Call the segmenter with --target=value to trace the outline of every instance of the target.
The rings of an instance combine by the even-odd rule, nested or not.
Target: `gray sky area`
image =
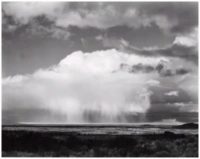
[[[192,2],[70,2],[2,2],[2,67],[3,85],[3,124],[14,124],[24,122],[49,123],[111,122],[165,122],[174,124],[185,122],[197,122],[198,100],[198,2]]]

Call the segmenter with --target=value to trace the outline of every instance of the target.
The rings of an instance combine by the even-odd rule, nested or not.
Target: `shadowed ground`
[[[2,156],[10,156],[14,157],[19,156],[56,156],[66,156],[89,157],[140,157],[138,156],[148,157],[146,156],[152,157],[156,156],[161,157],[198,157],[198,135],[193,135],[175,134],[170,132],[166,132],[162,134],[136,135],[108,135],[110,134],[98,135],[93,134],[87,135],[83,135],[74,133],[58,132],[40,132],[17,130],[19,131],[11,130],[2,130]]]

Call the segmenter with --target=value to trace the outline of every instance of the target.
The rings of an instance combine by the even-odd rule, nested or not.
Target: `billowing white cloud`
[[[165,93],[165,95],[170,96],[178,96],[178,91],[172,91]]]
[[[162,119],[163,120],[159,123],[163,125],[163,124],[170,125],[180,125],[184,123],[178,121],[175,119]]]
[[[14,18],[18,24],[25,24],[29,23],[32,19],[38,16],[44,15],[51,19],[53,19],[57,17],[63,11],[64,7],[65,6],[61,4],[63,3],[51,2],[52,3],[41,2],[15,2],[9,3],[11,2],[7,2],[3,3],[3,9],[6,15],[13,16]]]
[[[176,37],[174,41],[174,44],[181,45],[189,47],[196,47],[197,49],[198,41],[198,29],[196,28],[195,27],[192,31],[186,34],[181,35]]]
[[[159,86],[160,84],[161,83],[157,80],[150,80],[146,82],[148,83],[146,84],[149,84],[151,86]]]
[[[6,18],[3,18],[3,25],[5,25],[6,26],[4,30],[6,32],[10,32],[14,31],[20,26],[26,25],[30,25],[29,28],[28,32],[29,34],[38,35],[50,34],[53,38],[67,40],[70,34],[66,29],[62,29],[54,25],[52,25],[48,24],[48,27],[43,26],[39,24],[37,24],[44,20],[51,22],[52,23],[62,14],[66,5],[63,5],[63,3],[55,2],[48,3],[44,2],[16,2],[8,3],[10,2],[6,2],[4,3],[3,4],[3,10],[5,15],[13,17],[13,18],[15,22],[16,23],[10,24]],[[39,22],[38,22],[33,21],[38,17],[44,17],[43,20],[39,20]],[[46,19],[44,19],[44,18],[48,18]]]
[[[136,64],[142,61],[144,63],[150,63],[155,66],[161,59],[159,58],[148,58],[132,55],[125,54],[113,49],[114,50],[96,51],[92,53],[84,53],[80,51],[75,52],[62,59],[59,64],[47,69],[37,70],[34,74],[28,75],[20,75],[3,79],[3,110],[31,108],[38,109],[47,109],[53,112],[64,114],[66,117],[66,122],[84,122],[84,112],[94,112],[99,113],[100,116],[98,120],[100,122],[109,122],[118,121],[125,122],[124,118],[117,119],[124,114],[130,113],[134,114],[141,113],[145,113],[150,106],[150,92],[148,89],[150,79],[156,78],[156,74],[135,74],[119,70],[121,64],[126,63],[130,65]]]

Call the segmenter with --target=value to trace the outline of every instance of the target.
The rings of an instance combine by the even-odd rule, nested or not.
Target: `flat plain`
[[[86,125],[82,126],[80,125],[69,126],[54,125],[42,126],[34,125],[30,126],[25,125],[17,126],[3,126],[2,131],[2,156],[7,157],[29,157],[33,156],[42,157],[67,157],[65,156],[74,157],[163,157],[161,156],[170,157],[198,157],[198,130],[194,124],[192,125],[184,125],[183,127],[163,126],[152,126],[148,125],[136,126],[128,125],[116,126],[110,125],[106,126],[104,125],[92,126]]]

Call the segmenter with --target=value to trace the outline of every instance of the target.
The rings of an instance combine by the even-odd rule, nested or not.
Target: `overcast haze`
[[[26,122],[47,123],[75,123],[98,122],[104,123],[149,122],[157,122],[173,124],[198,121],[198,14],[198,2],[192,2],[111,2],[54,2],[2,2],[2,71],[3,77],[2,84],[3,90],[2,94],[3,98],[2,108],[3,124],[13,124]]]

